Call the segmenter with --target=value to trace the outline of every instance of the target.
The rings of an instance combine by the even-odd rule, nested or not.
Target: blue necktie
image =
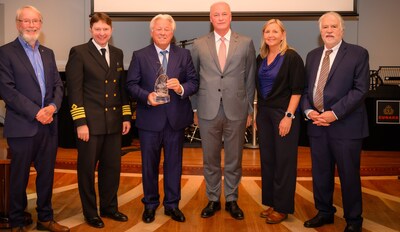
[[[167,65],[168,63],[166,54],[169,52],[166,50],[163,51],[160,51],[161,55],[162,53],[163,58],[162,60],[163,74],[166,74],[167,70]]]

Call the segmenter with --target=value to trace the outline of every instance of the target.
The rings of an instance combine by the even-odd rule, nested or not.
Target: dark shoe
[[[332,216],[327,216],[325,217],[319,214],[318,213],[315,217],[305,222],[304,223],[304,227],[310,228],[314,228],[322,226],[326,224],[332,224],[334,221],[334,217]]]
[[[274,209],[272,208],[274,207],[269,207],[268,209],[264,210],[260,213],[260,217],[265,218],[270,214],[272,213]]]
[[[276,211],[272,211],[266,218],[266,223],[269,224],[277,224],[288,218],[288,215],[283,213],[280,213]]]
[[[171,209],[165,209],[164,213],[166,214],[164,215],[171,216],[172,219],[179,222],[183,222],[185,221],[185,217],[183,213],[178,209],[180,208],[175,208]]]
[[[225,206],[225,210],[229,212],[230,212],[231,216],[236,219],[239,220],[245,219],[244,218],[244,214],[242,210],[239,207],[236,201],[229,201],[231,202],[226,202]]]
[[[201,215],[202,218],[206,218],[210,217],[214,215],[217,210],[218,212],[221,208],[221,206],[220,202],[210,201],[209,201],[206,207],[202,210]]]
[[[60,232],[68,232],[71,230],[67,227],[59,224],[53,220],[45,222],[37,221],[37,225],[36,229],[39,230],[43,231]]]
[[[89,225],[96,228],[103,228],[105,226],[103,221],[102,220],[99,216],[94,216],[96,217],[89,217],[91,218],[85,217],[85,220],[87,223]]]
[[[344,232],[361,232],[362,230],[362,225],[356,224],[347,224],[346,228],[345,228]]]
[[[142,218],[143,222],[148,223],[150,223],[154,221],[155,219],[155,210],[153,209],[145,209],[143,213]]]
[[[103,217],[109,218],[112,219],[116,221],[124,222],[128,221],[128,217],[122,213],[118,211],[114,213],[101,213],[100,216]]]
[[[11,232],[26,232],[29,230],[24,227],[13,227],[15,228],[11,228]]]
[[[30,213],[25,211],[24,214],[24,225],[27,226],[33,223],[32,217]]]

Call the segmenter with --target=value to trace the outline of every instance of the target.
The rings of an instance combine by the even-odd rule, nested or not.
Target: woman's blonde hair
[[[283,39],[280,44],[280,51],[282,55],[290,48],[287,42],[286,35],[286,30],[282,22],[278,19],[269,19],[264,25],[261,32],[261,39],[260,54],[261,58],[265,58],[268,54],[270,50],[269,51],[269,46],[265,43],[264,36],[264,32],[267,26],[274,23],[278,25],[284,35]]]

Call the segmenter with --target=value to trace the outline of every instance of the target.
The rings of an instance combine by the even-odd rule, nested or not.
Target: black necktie
[[[99,49],[101,50],[102,55],[108,65],[108,63],[105,55],[106,53],[106,49],[104,48]]]

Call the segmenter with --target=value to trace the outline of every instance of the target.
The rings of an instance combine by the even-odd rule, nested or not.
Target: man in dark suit
[[[37,230],[65,231],[70,229],[55,222],[51,203],[55,161],[57,150],[57,119],[56,112],[61,106],[63,91],[63,86],[56,65],[54,54],[52,50],[41,45],[38,40],[42,25],[42,15],[34,6],[24,6],[17,10],[16,19],[16,26],[19,33],[18,38],[0,48],[0,93],[6,104],[6,114],[4,128],[4,136],[7,140],[12,156],[10,170],[10,208],[9,215],[12,231],[26,231],[24,220],[24,211],[27,206],[26,188],[28,183],[30,168],[32,161],[37,172],[36,184],[38,221]]]
[[[152,222],[155,218],[155,211],[160,204],[158,183],[159,167],[161,150],[164,149],[164,190],[165,196],[163,200],[166,215],[171,216],[173,220],[180,222],[185,221],[185,217],[178,207],[181,196],[181,190],[182,158],[184,138],[184,129],[194,121],[189,97],[198,91],[198,80],[189,51],[178,47],[171,43],[176,26],[174,19],[168,14],[159,14],[150,21],[150,33],[154,43],[140,50],[134,52],[132,58],[127,77],[127,86],[129,93],[137,102],[137,114],[136,125],[139,130],[142,162],[142,172],[144,196],[142,200],[145,206],[142,219],[146,223]],[[154,88],[157,77],[164,72],[169,78],[166,84],[170,98],[170,103],[161,103],[156,101],[157,94]]]
[[[78,160],[77,164],[78,184],[85,220],[90,226],[100,228],[105,227],[102,219],[98,216],[95,186],[95,169],[98,168],[98,184],[100,203],[100,216],[123,222],[128,220],[127,216],[118,211],[117,193],[119,185],[121,158],[121,145],[122,135],[127,134],[130,129],[131,111],[127,94],[124,87],[125,79],[123,64],[123,51],[109,44],[112,33],[112,20],[106,13],[95,13],[90,19],[90,29],[92,37],[89,42],[72,48],[66,68],[68,94],[72,117],[77,131],[77,138]]]
[[[336,164],[341,184],[344,214],[347,224],[345,231],[361,231],[362,225],[362,201],[360,171],[360,155],[362,147],[362,139],[368,136],[368,128],[367,115],[364,100],[369,88],[369,56],[367,50],[359,46],[350,44],[343,41],[344,27],[344,22],[341,16],[334,12],[327,12],[319,20],[320,31],[324,46],[311,51],[307,56],[306,65],[307,89],[302,100],[302,108],[308,120],[308,132],[310,143],[312,162],[313,190],[315,203],[318,213],[314,218],[305,222],[303,226],[311,228],[333,223],[336,210],[333,204],[335,166]]]
[[[222,140],[224,144],[224,176],[225,210],[229,212],[233,218],[241,220],[245,217],[237,203],[238,197],[238,188],[242,174],[242,153],[246,126],[250,125],[252,117],[255,86],[255,73],[256,65],[254,44],[250,38],[231,31],[230,26],[232,17],[229,4],[222,2],[216,2],[210,8],[210,18],[214,31],[196,40],[193,45],[192,52],[193,62],[200,79],[199,93],[192,99],[193,108],[195,112],[195,123],[198,117],[203,152],[204,174],[207,185],[206,191],[209,202],[201,213],[201,217],[205,218],[213,216],[216,211],[220,209],[221,181],[222,177],[221,166],[221,156]]]

